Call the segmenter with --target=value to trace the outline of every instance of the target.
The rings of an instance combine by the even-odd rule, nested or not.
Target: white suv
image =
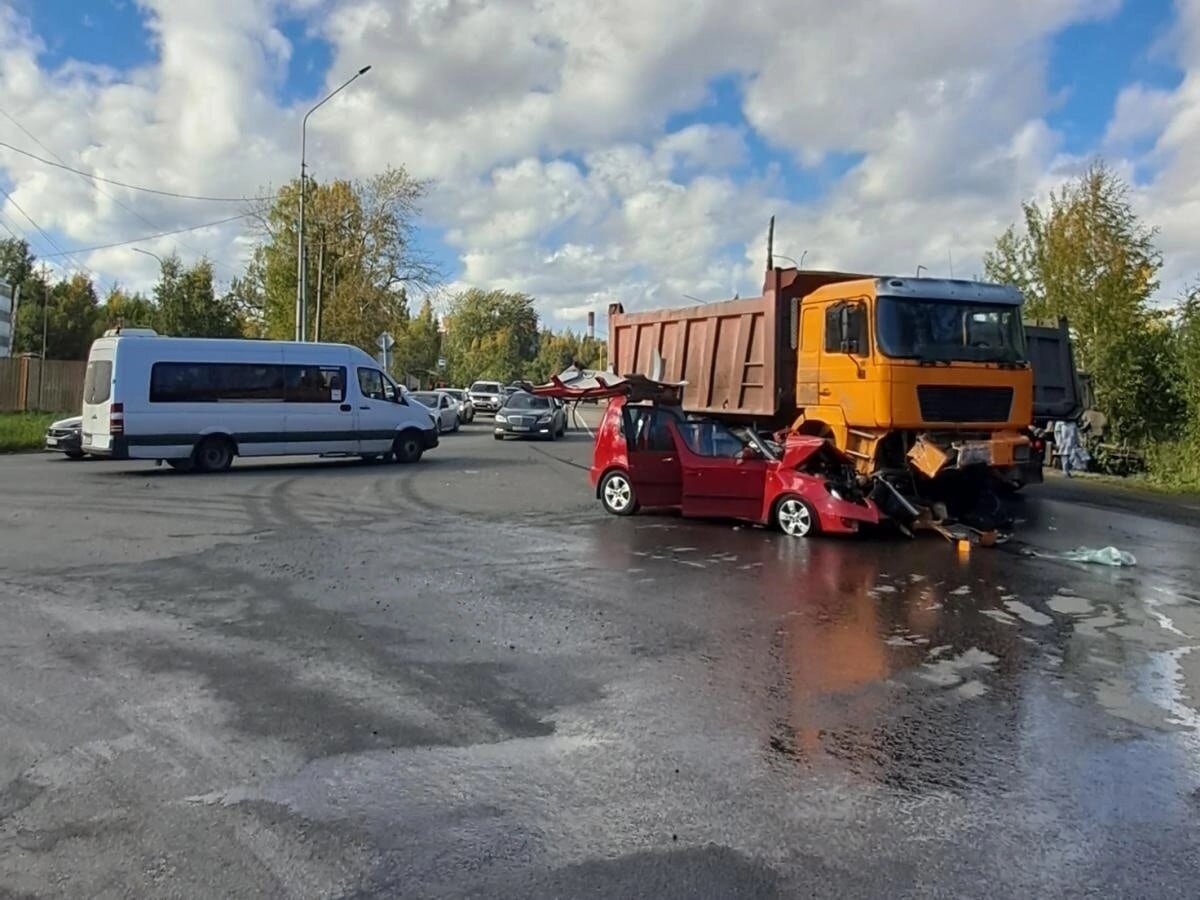
[[[503,393],[501,383],[494,381],[476,381],[468,390],[468,395],[476,411],[494,412],[500,409],[503,404]]]

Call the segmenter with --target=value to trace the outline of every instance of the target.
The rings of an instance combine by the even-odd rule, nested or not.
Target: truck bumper
[[[934,478],[947,468],[962,469],[978,466],[1000,469],[1028,466],[1031,462],[1031,443],[1026,435],[1016,431],[995,433],[983,439],[956,440],[922,433],[907,455],[910,462],[923,474],[930,478]]]

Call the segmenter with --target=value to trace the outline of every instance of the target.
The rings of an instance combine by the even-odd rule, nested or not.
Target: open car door
[[[674,421],[670,423],[679,452],[682,475],[682,495],[681,510],[686,517],[729,518],[756,521],[761,520],[767,473],[768,461],[756,453],[722,424],[710,421],[688,422]]]

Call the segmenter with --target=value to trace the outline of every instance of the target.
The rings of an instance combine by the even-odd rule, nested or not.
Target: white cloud
[[[295,176],[299,117],[308,104],[279,102],[294,52],[279,26],[284,17],[300,15],[332,46],[328,88],[369,62],[373,71],[311,118],[308,156],[317,178],[362,175],[399,163],[436,183],[426,212],[461,258],[461,283],[527,290],[547,314],[572,321],[617,299],[629,305],[674,302],[684,293],[711,299],[760,287],[766,220],[779,216],[778,248],[813,265],[908,272],[917,265],[971,275],[995,234],[1017,215],[1019,202],[1074,166],[1045,120],[1056,101],[1047,94],[1045,70],[1051,36],[1074,22],[1110,15],[1119,0],[977,0],[973,2],[846,0],[377,0],[246,0],[231,4],[145,0],[158,55],[153,64],[124,73],[72,64],[51,72],[39,67],[40,42],[13,12],[0,13],[0,92],[7,110],[65,160],[112,178],[194,193],[237,196]],[[219,218],[230,210],[104,188],[0,150],[0,163],[19,203],[74,246],[86,246]],[[1200,137],[1200,86],[1187,81],[1173,94],[1137,88],[1124,94],[1109,129],[1108,146],[1155,138],[1156,179],[1144,198],[1163,226],[1164,245],[1193,248],[1200,196],[1187,149]],[[820,174],[830,153],[860,160],[848,172],[824,179],[824,194],[800,201],[775,164],[749,174],[762,143]],[[206,253],[236,268],[246,248],[235,225],[147,243],[152,252]],[[669,131],[669,117],[711,102],[710,87],[718,77],[740,86],[745,124],[692,124]],[[124,247],[92,253],[86,263],[107,277],[147,284],[157,263]],[[1179,51],[1200,62],[1200,38],[1188,30]],[[42,152],[0,120],[1,139]]]

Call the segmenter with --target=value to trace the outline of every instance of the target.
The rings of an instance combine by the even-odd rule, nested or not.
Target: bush
[[[1190,491],[1200,491],[1200,435],[1195,435],[1184,439],[1152,445],[1147,452],[1147,459],[1149,480],[1159,486],[1173,490]]]

